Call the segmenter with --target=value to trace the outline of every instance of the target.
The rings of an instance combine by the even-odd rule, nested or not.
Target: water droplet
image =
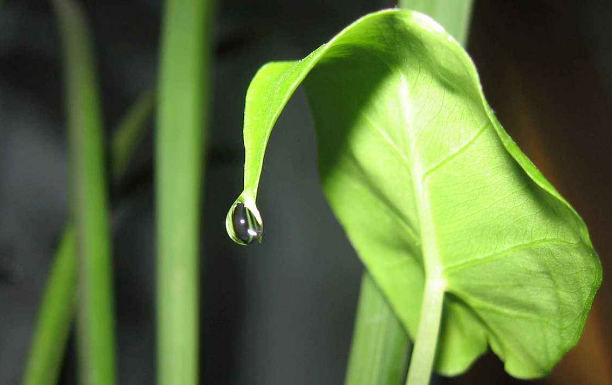
[[[231,222],[233,233],[232,239],[242,244],[247,245],[256,240],[260,242],[263,230],[263,226],[258,220],[255,214],[246,207],[244,203],[240,202],[235,205],[231,214]]]

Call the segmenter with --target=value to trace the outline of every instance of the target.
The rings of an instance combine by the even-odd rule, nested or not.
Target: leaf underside
[[[443,277],[446,288],[436,370],[443,375],[456,375],[466,370],[489,346],[504,361],[507,373],[520,378],[544,377],[579,338],[601,278],[601,267],[582,220],[507,135],[485,100],[474,65],[461,46],[430,18],[412,11],[386,10],[363,17],[301,61],[268,63],[258,71],[247,92],[244,129],[245,151],[245,188],[239,200],[259,216],[255,202],[267,141],[277,118],[297,87],[304,84],[316,126],[320,177],[329,203],[368,270],[388,299],[413,340],[417,329],[424,286],[432,271]]]

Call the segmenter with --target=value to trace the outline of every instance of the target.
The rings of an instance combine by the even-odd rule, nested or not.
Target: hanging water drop
[[[239,243],[247,245],[256,240],[260,242],[263,230],[263,226],[258,220],[254,213],[245,206],[244,203],[237,203],[234,207],[233,211],[231,214],[231,223],[234,236],[232,238]]]

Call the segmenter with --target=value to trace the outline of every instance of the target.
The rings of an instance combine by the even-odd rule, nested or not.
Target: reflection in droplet
[[[261,242],[261,238],[263,230],[263,226],[259,222],[254,214],[242,203],[237,203],[234,208],[232,213],[231,222],[234,234],[236,238],[245,244],[249,244],[256,240]]]

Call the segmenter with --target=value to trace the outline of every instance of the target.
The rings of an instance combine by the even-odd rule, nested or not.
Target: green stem
[[[428,279],[427,283],[425,287],[418,329],[413,353],[411,359],[410,368],[406,384],[409,385],[425,385],[429,384],[435,357],[441,319],[445,287],[442,280],[432,279]]]
[[[209,72],[211,56],[212,31],[212,0],[166,0],[162,37],[162,50],[159,86],[156,135],[155,139],[156,153],[155,169],[157,229],[157,380],[159,385],[194,385],[198,383],[199,311],[199,256],[200,198],[203,178],[202,174],[205,132],[209,102]]]
[[[77,301],[76,295],[77,283],[77,243],[75,229],[70,222],[65,228],[57,250],[44,293],[38,315],[24,377],[22,385],[51,385],[56,383],[73,319]],[[147,125],[153,109],[153,100],[151,92],[146,92],[137,102],[135,106],[130,109],[115,131],[111,149],[111,164],[115,183],[123,176],[136,147],[146,132]]]
[[[402,383],[405,376],[410,346],[410,342],[406,333],[391,308],[368,272],[363,275],[355,328],[345,384],[347,385],[398,384]]]
[[[70,0],[54,0],[54,4],[58,19],[64,50],[70,165],[71,199],[77,234],[77,247],[79,258],[79,299],[78,338],[80,375],[82,384],[105,385],[114,385],[116,376],[115,359],[115,334],[109,217],[101,111],[90,32],[83,10]]]

